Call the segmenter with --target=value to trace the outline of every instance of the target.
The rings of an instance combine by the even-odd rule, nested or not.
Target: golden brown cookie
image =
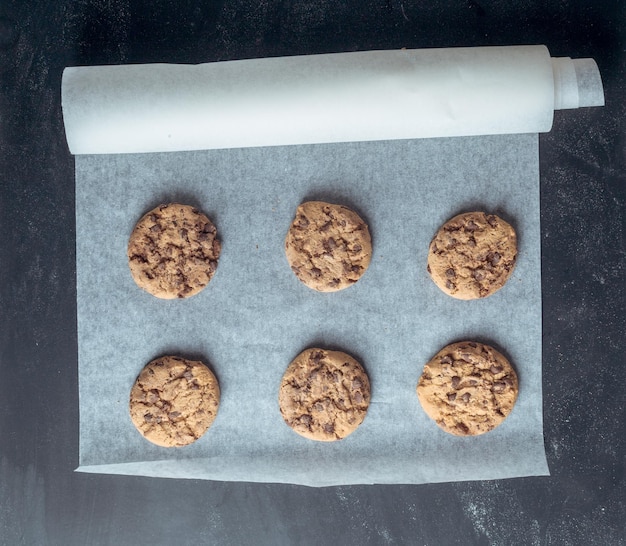
[[[436,285],[445,293],[458,299],[469,300],[487,297],[501,288],[508,279],[514,268],[517,255],[517,245],[516,234],[512,226],[497,216],[480,212],[468,212],[454,217],[443,225],[430,243],[427,269]]]
[[[425,366],[417,387],[417,395],[424,410],[443,430],[454,435],[467,436],[483,434],[495,428],[509,415],[516,401],[518,393],[518,382],[516,372],[506,358],[494,348],[480,343],[466,341],[452,344],[445,347]]]
[[[352,357],[342,352],[311,348],[302,352],[291,362],[282,379],[279,391],[279,407],[284,420],[295,432],[309,439],[321,441],[333,441],[345,438],[363,422],[370,402],[370,385],[368,376],[362,366]]]
[[[217,238],[216,229],[210,220],[196,208],[187,205],[175,204],[163,204],[144,215],[136,225],[130,237],[127,252],[131,273],[138,286],[155,296],[163,299],[186,298],[198,293],[208,284],[215,272],[221,250],[221,245]]]
[[[358,281],[370,264],[372,249],[370,233],[366,224],[356,213],[344,206],[311,200],[300,205],[297,209],[295,218],[290,227],[285,242],[285,250],[287,259],[292,270],[305,285],[320,292],[331,292],[344,289]]]
[[[220,398],[220,388],[214,375],[203,362],[187,360],[176,356],[166,356],[153,360],[143,368],[131,390],[130,397],[130,414],[133,424],[146,439],[157,445],[165,447],[181,447],[192,443],[202,436],[212,424],[217,414]]]

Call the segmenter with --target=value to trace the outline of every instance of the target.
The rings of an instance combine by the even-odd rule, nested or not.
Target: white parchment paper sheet
[[[76,156],[77,278],[80,408],[80,471],[221,480],[298,483],[315,486],[368,483],[416,483],[500,478],[548,474],[543,443],[541,376],[541,303],[538,135],[497,136],[389,141],[166,153]],[[520,395],[513,412],[499,428],[478,438],[458,438],[441,431],[422,411],[414,390],[423,366],[442,346],[466,338],[492,343],[512,360],[520,379]],[[163,301],[151,296],[135,286],[127,266],[126,245],[135,222],[155,205],[175,201],[199,206],[215,223],[224,248],[215,277],[203,292],[187,300]],[[297,435],[281,420],[276,393],[287,364],[303,349],[313,346],[342,349],[363,362],[372,383],[372,403],[363,424],[348,438],[331,444],[309,441]],[[144,440],[132,425],[128,412],[129,391],[140,369],[153,358],[165,354],[199,357],[209,364],[219,379],[222,396],[217,420],[198,442],[181,449],[160,448]],[[503,289],[485,300],[466,302],[447,297],[430,280],[426,271],[427,246],[441,223],[459,212],[480,209],[497,213],[515,226],[519,239],[519,258],[514,274]],[[344,204],[356,210],[370,226],[374,247],[371,267],[357,284],[339,293],[320,294],[301,285],[288,267],[283,250],[284,237],[298,204],[311,198]]]

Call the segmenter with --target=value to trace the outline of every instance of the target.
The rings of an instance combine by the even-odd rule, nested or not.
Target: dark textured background
[[[225,0],[212,2],[103,0],[2,0],[0,14],[0,543],[35,545],[251,544],[598,545],[626,545],[625,307],[626,109],[626,3],[618,1],[548,0],[361,0],[311,1]],[[556,113],[554,129],[540,139],[542,216],[545,445],[552,477],[418,486],[366,486],[317,489],[289,486],[180,481],[73,473],[78,461],[77,363],[75,281],[74,161],[66,149],[60,106],[60,78],[64,66],[112,63],[199,62],[256,57],[360,50],[530,43],[546,43],[553,56],[592,57],[598,61],[605,85],[607,107]]]

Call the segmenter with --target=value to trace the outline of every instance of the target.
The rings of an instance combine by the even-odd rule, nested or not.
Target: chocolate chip
[[[323,429],[326,433],[331,434],[334,432],[334,425],[329,423],[323,425]]]
[[[495,228],[498,224],[497,219],[494,215],[489,215],[491,216],[487,216],[487,222],[488,222],[490,226]]]
[[[453,376],[451,379],[451,384],[452,388],[456,389],[459,385],[461,380],[459,376]]]
[[[142,263],[148,263],[148,259],[146,255],[144,254],[133,254],[130,259],[132,261],[138,261]]]
[[[327,222],[319,228],[320,233],[321,232],[325,232],[328,231],[331,227],[332,226],[332,222],[329,221]]]
[[[480,281],[484,280],[486,276],[484,270],[475,270],[472,275],[475,280]]]
[[[478,229],[480,227],[472,220],[470,220],[466,225],[464,229],[466,230],[464,231],[472,232]]]
[[[171,420],[176,419],[179,417],[180,417],[181,413],[177,411],[173,411],[168,414],[168,418]]]
[[[443,364],[451,364],[452,362],[452,358],[448,355],[444,355],[446,356],[441,357],[440,362]]]
[[[454,269],[450,268],[448,269],[447,269],[445,273],[446,277],[450,278],[454,278],[456,277],[456,273]]]
[[[491,373],[495,375],[501,373],[503,370],[504,369],[500,366],[492,365],[490,369]]]
[[[447,395],[447,398],[450,403],[451,402],[455,401],[457,394],[455,393],[451,393]]]
[[[361,380],[357,378],[355,378],[354,380],[353,378],[351,385],[352,389],[359,389],[363,387]]]
[[[466,435],[469,434],[469,428],[463,423],[460,422],[456,424],[456,426],[462,433]]]
[[[311,424],[312,420],[312,419],[311,415],[305,414],[306,415],[302,415],[299,419],[300,423],[308,427]]]
[[[355,252],[360,252],[362,250],[362,246],[359,244],[355,244],[352,249]]]
[[[464,403],[468,403],[470,399],[471,396],[469,392],[465,392],[461,397],[461,399]]]
[[[492,266],[495,267],[499,263],[501,259],[501,255],[497,252],[491,252],[487,255],[487,259]]]
[[[315,352],[310,355],[310,360],[311,360],[317,364],[318,362],[324,358],[324,353],[320,351]]]
[[[357,391],[354,396],[354,399],[356,403],[362,403],[364,399],[362,393],[358,391]]]
[[[505,389],[506,388],[506,384],[503,382],[497,382],[493,384],[492,391],[495,393],[502,393]]]
[[[311,274],[315,277],[317,278],[321,276],[322,272],[319,268],[312,268],[311,270]]]
[[[144,415],[144,419],[147,423],[151,423],[153,420],[153,415],[149,413],[148,413]]]

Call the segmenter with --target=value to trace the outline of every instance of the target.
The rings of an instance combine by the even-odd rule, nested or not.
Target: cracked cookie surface
[[[443,225],[430,243],[427,269],[435,284],[445,293],[458,299],[469,300],[487,297],[503,287],[513,271],[517,256],[517,241],[516,234],[512,226],[497,216],[480,212],[470,212],[455,216]]]
[[[131,420],[140,433],[150,442],[163,447],[181,447],[192,443],[202,436],[212,424],[217,414],[220,398],[219,385],[213,373],[201,361],[193,361],[175,356],[165,356],[152,361],[143,368],[131,389],[129,405]]]
[[[284,420],[295,432],[306,438],[321,441],[333,441],[343,439],[354,431],[364,420],[370,401],[370,385],[368,376],[361,364],[349,355],[339,351],[332,351],[316,348],[311,348],[302,352],[291,362],[282,379],[279,391],[279,407]]]
[[[355,212],[344,206],[317,201],[309,201],[298,206],[295,217],[289,229],[285,242],[285,251],[288,262],[295,275],[308,287],[321,292],[331,292],[344,289],[357,282],[367,269],[370,263],[372,251],[371,237],[367,225]]]
[[[127,254],[131,273],[137,285],[151,294],[163,299],[186,298],[198,293],[209,283],[216,270],[221,249],[215,226],[204,214],[194,207],[178,204],[163,204],[144,215],[136,225],[129,239]]]
[[[416,389],[419,400],[425,412],[440,428],[449,433],[460,436],[471,436],[486,433],[502,423],[512,410],[518,395],[518,379],[515,371],[507,359],[491,346],[475,342],[467,341],[452,344],[445,347],[425,366]]]

